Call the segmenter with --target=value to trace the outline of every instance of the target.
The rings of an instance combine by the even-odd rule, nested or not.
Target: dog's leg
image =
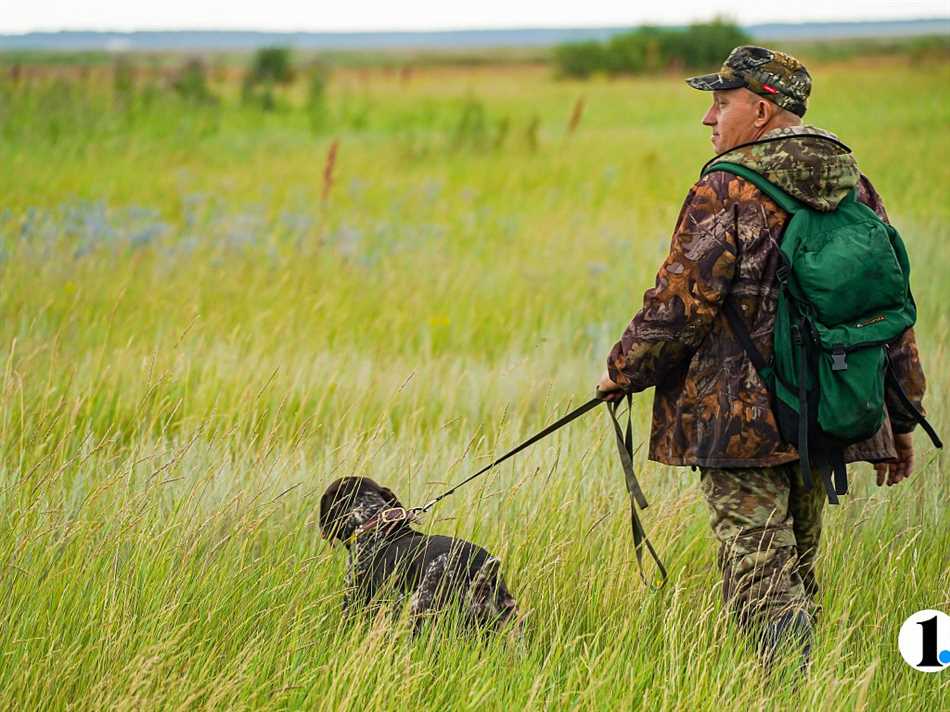
[[[410,602],[410,620],[412,621],[414,633],[418,633],[424,623],[425,619],[443,607],[447,599],[447,592],[449,588],[447,579],[452,575],[448,565],[449,561],[448,554],[441,554],[430,561]]]
[[[345,574],[344,589],[342,604],[342,610],[344,619],[352,619],[357,609],[360,608],[360,594],[357,583],[356,559],[352,549],[347,549],[347,566]]]
[[[467,595],[467,609],[470,620],[476,625],[492,628],[497,630],[512,622],[517,629],[521,628],[518,610],[516,602],[509,592],[499,571],[501,562],[492,556],[478,571],[470,584]]]
[[[347,569],[345,575],[345,586],[343,594],[342,607],[344,620],[353,620],[364,617],[372,613],[372,602],[376,592],[372,579],[367,573],[365,562],[361,562],[359,555],[351,550],[349,553]]]
[[[342,611],[344,619],[351,619],[354,609],[356,588],[354,578],[354,571],[355,563],[352,551],[347,549],[347,565],[344,582],[344,590],[342,602]]]
[[[363,617],[370,611],[371,598],[367,597],[363,589],[356,587],[344,591],[342,602],[343,620],[354,621]]]

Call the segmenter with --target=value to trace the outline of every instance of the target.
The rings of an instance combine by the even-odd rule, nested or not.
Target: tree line
[[[725,20],[718,19],[708,23],[695,23],[686,28],[667,28],[644,26],[615,35],[605,42],[591,41],[561,44],[554,50],[554,63],[559,74],[566,77],[585,78],[595,74],[620,75],[638,74],[675,68],[692,69],[712,68],[718,66],[733,48],[751,42],[751,37],[735,24]]]

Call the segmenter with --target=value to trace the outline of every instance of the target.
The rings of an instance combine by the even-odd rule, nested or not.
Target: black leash
[[[668,574],[656,551],[646,534],[637,512],[637,505],[642,509],[647,508],[648,504],[634,472],[633,458],[632,409],[632,396],[628,393],[625,398],[627,403],[627,425],[622,429],[617,417],[618,402],[604,401],[599,395],[595,397],[545,428],[535,435],[438,496],[421,506],[402,511],[401,518],[414,518],[424,513],[466,484],[489,471],[511,457],[570,423],[605,402],[613,425],[630,501],[630,515],[631,527],[640,577],[646,586],[653,590],[657,590],[665,585]],[[643,566],[643,553],[644,545],[657,566],[659,574],[653,584],[646,579]]]
[[[633,465],[632,396],[628,393],[625,398],[627,403],[627,423],[623,430],[617,417],[619,402],[608,402],[608,410],[615,434],[618,451],[623,468],[630,501],[630,517],[632,534],[634,542],[639,574],[644,584],[652,590],[658,590],[666,584],[667,572],[655,549],[646,534],[637,512],[637,506],[644,510],[648,505],[635,474]],[[649,582],[645,576],[643,564],[643,547],[644,543],[659,572],[654,583]]]
[[[586,403],[545,428],[532,437],[472,475],[457,484],[447,491],[420,507],[416,507],[409,510],[410,514],[423,514],[440,501],[471,481],[492,469],[511,457],[538,441],[551,434],[599,405],[603,402],[600,398],[596,397]]]

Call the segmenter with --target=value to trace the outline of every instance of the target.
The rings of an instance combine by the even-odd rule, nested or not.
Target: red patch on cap
[[[768,84],[763,83],[762,88],[767,92],[771,94],[777,94],[779,93],[777,89]]]

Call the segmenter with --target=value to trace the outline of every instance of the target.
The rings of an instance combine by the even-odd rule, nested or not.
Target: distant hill
[[[279,45],[312,50],[459,49],[509,47],[542,47],[570,41],[603,40],[630,28],[622,27],[597,27],[593,28],[536,28],[485,30],[333,33],[307,32],[209,31],[152,31],[118,32],[81,31],[37,32],[15,35],[0,35],[0,50],[31,50],[182,51],[188,50],[225,51],[245,50],[267,45]],[[940,34],[950,34],[950,18],[899,21],[761,24],[744,27],[754,38],[762,40],[814,40],[865,37],[885,37]]]

